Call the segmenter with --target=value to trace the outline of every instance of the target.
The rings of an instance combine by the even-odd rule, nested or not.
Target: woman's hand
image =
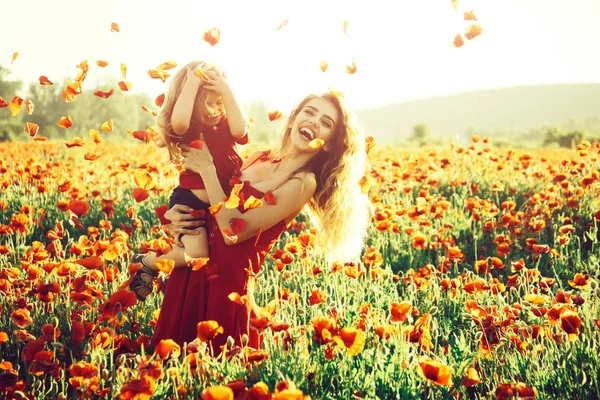
[[[204,171],[208,168],[214,168],[213,158],[208,147],[204,141],[203,134],[199,137],[203,144],[201,149],[197,148],[198,147],[193,148],[188,145],[181,145],[182,154],[185,158],[184,165],[185,169],[195,172],[202,175]]]
[[[175,204],[170,209],[165,212],[164,217],[172,222],[164,226],[174,237],[178,237],[179,234],[189,234],[196,235],[200,233],[199,228],[205,226],[205,221],[192,216],[190,213],[193,209],[187,205]]]

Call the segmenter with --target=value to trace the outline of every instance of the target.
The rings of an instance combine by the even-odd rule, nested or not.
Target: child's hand
[[[189,67],[188,70],[186,77],[186,80],[189,81],[195,82],[200,81],[201,85],[203,83],[202,79],[195,73],[195,67]],[[197,67],[201,68],[202,66],[202,64],[201,64]]]
[[[207,71],[208,81],[205,83],[204,88],[215,92],[218,94],[222,95],[231,89],[230,88],[229,85],[223,74],[218,71],[211,69]]]

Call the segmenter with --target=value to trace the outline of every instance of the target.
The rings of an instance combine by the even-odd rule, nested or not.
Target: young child
[[[195,61],[186,65],[174,76],[166,95],[165,100],[157,119],[157,123],[162,136],[159,146],[168,148],[171,163],[181,163],[183,158],[178,144],[190,144],[203,134],[204,139],[203,144],[210,149],[220,183],[226,193],[231,191],[230,179],[235,176],[239,176],[242,160],[236,150],[236,144],[246,144],[248,140],[246,121],[227,82],[219,68],[205,61]],[[142,264],[128,286],[142,302],[152,291],[153,279],[159,274],[154,262],[158,260],[172,258],[175,252],[183,250],[191,258],[209,258],[207,230],[201,227],[199,235],[179,235],[176,239],[178,247],[167,254],[158,257],[153,253],[135,255],[131,260]],[[179,186],[174,189],[169,201],[169,208],[176,204],[187,205],[205,218],[210,204],[200,175],[193,172],[184,170],[180,175]],[[195,71],[200,71],[201,79]]]

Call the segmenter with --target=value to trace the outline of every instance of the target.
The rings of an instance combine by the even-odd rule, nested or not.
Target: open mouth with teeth
[[[301,127],[299,130],[299,134],[307,141],[309,142],[313,140],[315,137],[315,136],[314,132],[310,129],[305,127]]]

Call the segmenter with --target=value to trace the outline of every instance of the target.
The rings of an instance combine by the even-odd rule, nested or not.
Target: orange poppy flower
[[[154,352],[160,359],[164,360],[170,357],[175,358],[179,358],[181,353],[181,349],[179,345],[171,339],[164,339],[159,342],[154,351]]]
[[[135,400],[145,400],[150,399],[153,394],[155,390],[156,386],[155,380],[150,377],[151,376],[146,375],[139,379],[135,379],[128,383],[122,386],[120,393],[120,398],[128,400],[128,399]]]
[[[569,310],[565,310],[560,316],[561,327],[569,336],[569,340],[576,340],[579,334],[579,329],[583,323],[579,317],[576,312]]]
[[[543,244],[532,244],[531,249],[532,247],[533,252],[537,254],[545,254],[549,253],[551,249],[549,245]]]
[[[74,200],[69,203],[69,210],[74,213],[77,217],[80,217],[88,212],[90,208],[89,203],[86,201]]]
[[[374,268],[375,267],[379,267],[383,262],[383,258],[381,254],[377,248],[373,246],[368,247],[366,250],[362,260],[365,266]]]
[[[535,388],[529,387],[523,382],[518,382],[520,383],[517,383],[515,388],[516,388],[518,395],[518,399],[522,399],[524,400],[529,399],[533,399],[535,398],[537,394],[537,390]]]
[[[375,327],[375,331],[380,338],[385,340],[389,340],[395,337],[399,334],[399,330],[395,325],[389,324],[386,324]]]
[[[414,248],[421,249],[426,249],[428,244],[427,238],[425,235],[421,234],[414,234],[412,237],[412,245]]]
[[[465,373],[465,376],[462,382],[462,385],[467,386],[474,386],[480,383],[481,383],[481,378],[480,380],[479,374],[475,368],[471,367],[469,367]]]
[[[266,351],[254,349],[246,346],[243,350],[246,357],[246,361],[250,363],[260,363],[266,359],[267,359],[269,355]]]
[[[290,389],[285,389],[274,394],[272,398],[274,400],[309,400],[312,398],[309,396],[304,396],[302,391],[298,389],[294,388],[288,388]]]
[[[361,353],[365,345],[365,336],[363,331],[359,329],[353,328],[343,328],[339,330],[339,335],[334,336],[334,339],[338,345],[348,348],[348,354],[351,356],[355,356]]]
[[[111,318],[117,316],[120,312],[124,313],[127,312],[128,308],[137,303],[137,299],[134,293],[128,290],[122,289],[112,294],[108,301],[102,304],[98,308],[104,318]]]
[[[314,289],[309,297],[309,305],[311,306],[323,303],[327,302],[326,301],[326,294],[320,290],[318,289]]]
[[[44,350],[46,341],[42,338],[37,339],[29,340],[25,348],[23,356],[25,360],[30,365],[34,360],[37,353]]]
[[[41,329],[43,338],[48,341],[56,341],[57,338],[60,337],[61,332],[59,328],[55,327],[51,324],[44,324]]]
[[[522,298],[529,303],[537,305],[541,304],[548,300],[549,299],[545,296],[537,294],[527,294]]]
[[[146,190],[142,188],[137,187],[132,189],[132,194],[135,201],[139,203],[145,200],[149,197],[149,192]]]
[[[424,379],[436,385],[445,386],[452,386],[452,372],[450,368],[439,361],[432,359],[426,359],[418,363],[420,367],[416,370]]]
[[[92,363],[89,363],[85,361],[80,361],[75,364],[72,364],[69,368],[69,372],[71,376],[76,377],[82,377],[86,379],[90,379],[98,375],[99,370],[98,366]]]
[[[486,282],[481,279],[476,279],[476,280],[465,284],[463,287],[463,290],[468,293],[472,294],[484,291],[490,289],[490,287]]]
[[[205,388],[202,393],[202,400],[234,400],[234,392],[230,387],[226,386],[219,385]]]
[[[447,247],[448,255],[448,259],[451,261],[461,261],[465,258],[461,250],[456,246],[449,246]]]
[[[504,269],[504,264],[502,260],[500,258],[496,257],[492,257],[490,258],[492,266],[496,269]]]
[[[390,305],[391,321],[394,322],[402,322],[406,321],[412,310],[412,306],[410,302],[407,301],[399,303],[392,302]]]
[[[330,317],[320,317],[312,321],[312,325],[314,329],[314,333],[313,338],[317,343],[322,344],[330,343],[334,340],[333,337],[337,330],[334,320]]]
[[[474,265],[473,268],[476,273],[481,274],[488,274],[490,271],[489,264],[486,258],[482,260],[477,260]]]
[[[37,296],[38,300],[45,302],[49,302],[53,300],[56,294],[60,293],[60,287],[59,283],[55,282],[45,284],[41,282],[36,286]]]
[[[219,322],[212,320],[202,321],[197,324],[197,338],[202,341],[207,342],[213,339],[218,335],[224,333],[224,328],[217,323]]]
[[[434,344],[431,341],[432,337],[430,332],[431,318],[431,314],[423,314],[416,322],[412,330],[409,335],[409,340],[412,342],[418,342],[423,350],[432,349]]]
[[[590,287],[590,283],[587,279],[585,275],[581,273],[576,273],[573,279],[572,280],[568,280],[569,285],[577,289],[589,289]]]
[[[348,265],[344,267],[344,271],[345,275],[351,278],[356,279],[360,278],[361,277],[366,273],[365,269],[360,266],[361,265],[355,264],[357,265]]]
[[[256,317],[250,319],[250,324],[251,328],[260,332],[264,331],[266,329],[270,326],[271,320],[271,319],[270,315],[269,315],[259,312],[260,314]]]
[[[30,312],[28,309],[18,309],[11,314],[11,319],[18,327],[22,329],[25,328],[33,323],[33,321],[31,317]]]
[[[264,382],[258,382],[251,388],[250,388],[246,394],[246,399],[255,399],[260,400],[267,399],[271,399],[272,397],[268,387]]]
[[[497,388],[495,392],[495,396],[500,400],[507,400],[516,397],[517,393],[515,389],[514,385],[511,384],[499,383]]]
[[[28,225],[32,223],[32,221],[28,215],[24,214],[16,214],[11,217],[11,223],[9,226],[12,230],[27,234],[29,233],[29,230],[27,226]]]

